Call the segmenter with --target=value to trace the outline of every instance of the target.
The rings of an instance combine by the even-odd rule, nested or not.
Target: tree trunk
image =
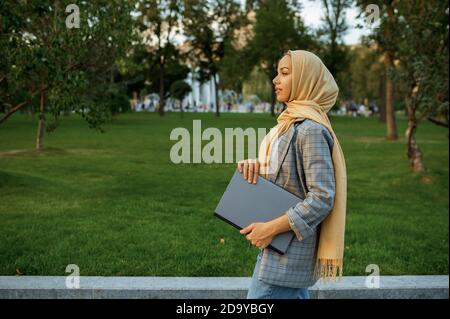
[[[379,122],[382,123],[386,123],[386,109],[385,105],[386,101],[386,96],[385,92],[386,86],[386,76],[384,73],[380,79],[379,88],[380,105],[379,106]]]
[[[417,121],[415,115],[415,108],[413,105],[412,97],[408,96],[405,100],[408,113],[408,126],[405,133],[407,141],[407,155],[410,162],[410,167],[413,172],[421,172],[425,170],[422,159],[422,153],[417,143],[415,135],[417,128]]]
[[[387,137],[387,140],[397,140],[398,136],[396,130],[395,116],[394,103],[394,97],[393,92],[394,88],[392,80],[389,74],[389,70],[393,65],[393,60],[391,52],[385,48],[384,53],[384,62],[386,78],[386,105],[385,103],[386,111]],[[394,30],[392,30],[392,21],[394,14],[393,4],[393,0],[387,0],[386,5],[388,20],[384,33],[385,38],[389,40],[391,39],[391,35]]]
[[[220,115],[220,107],[218,91],[219,91],[219,84],[216,78],[216,74],[213,75],[214,81],[215,96],[216,108],[216,117],[219,117]]]
[[[165,67],[163,63],[161,61],[159,65],[160,67],[160,73],[159,71],[160,77],[160,88],[159,92],[160,100],[159,107],[158,111],[160,116],[164,116],[165,99],[164,96],[165,92],[164,83],[165,71]]]
[[[385,90],[386,98],[385,103],[386,113],[387,135],[387,140],[397,140],[398,138],[396,127],[395,115],[394,104],[394,88],[392,80],[389,75],[389,70],[392,65],[392,58],[390,52],[384,52],[384,61],[386,77],[386,92]]]
[[[179,100],[180,110],[180,117],[183,118],[183,106],[182,102],[184,98],[182,98]]]
[[[45,89],[41,89],[40,102],[40,106],[39,119],[36,138],[36,148],[38,151],[42,151],[43,147],[43,141],[45,129],[45,112],[44,114],[45,106],[45,93],[46,93]]]

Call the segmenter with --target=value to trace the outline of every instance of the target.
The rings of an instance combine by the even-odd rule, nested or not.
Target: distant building
[[[189,105],[189,107],[192,111],[195,105],[197,111],[209,110],[211,104],[215,106],[216,105],[215,90],[214,83],[214,79],[211,75],[211,79],[207,82],[200,84],[196,78],[196,74],[195,69],[189,73],[187,78],[185,81],[191,86],[192,90],[184,100],[183,99],[182,105],[185,106]],[[217,80],[219,77],[217,74]]]

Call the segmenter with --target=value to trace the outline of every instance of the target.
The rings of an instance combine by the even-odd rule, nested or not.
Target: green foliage
[[[131,96],[133,91],[138,92],[144,90],[147,92],[160,92],[161,79],[160,74],[160,60],[164,53],[164,75],[162,80],[164,88],[170,88],[171,84],[177,81],[186,79],[190,71],[189,67],[183,63],[183,57],[173,44],[169,43],[164,47],[164,52],[157,53],[152,51],[152,47],[148,52],[148,46],[137,44],[130,49],[130,56],[120,61],[120,79],[126,83],[128,96]],[[164,97],[167,98],[170,94],[170,90],[165,90]]]
[[[110,111],[112,115],[116,115],[120,113],[125,113],[131,111],[130,102],[129,98],[126,93],[126,89],[123,84],[119,85],[107,85],[105,93],[106,102]]]
[[[362,8],[371,3],[379,5],[381,16],[379,28],[374,29],[369,39],[376,41],[381,52],[390,52],[395,63],[391,67],[388,75],[395,81],[397,94],[404,99],[403,104],[410,107],[410,114],[417,119],[438,117],[440,123],[448,127],[449,119],[449,104],[448,100],[449,94],[449,26],[448,17],[449,11],[447,2],[438,0],[422,0],[396,1],[392,2],[392,16],[386,15],[387,9],[386,2],[381,0],[374,1],[358,0],[358,5]]]
[[[267,75],[262,71],[260,67],[255,67],[251,73],[249,79],[244,82],[244,88],[243,93],[245,96],[256,95],[263,101],[270,101],[272,96],[272,92],[273,88],[270,81],[267,80]]]
[[[286,51],[300,49],[308,50],[313,44],[312,38],[308,31],[304,25],[300,15],[301,9],[300,4],[291,5],[286,1],[273,1],[265,0],[257,2],[256,11],[256,22],[254,28],[254,36],[249,44],[248,53],[252,58],[254,65],[260,64],[268,77],[270,82],[276,74],[277,64],[279,60]]]
[[[375,48],[363,45],[353,46],[349,53],[349,58],[351,62],[348,69],[341,72],[338,77],[338,84],[340,88],[340,99],[351,99],[357,101],[361,101],[367,98],[371,101],[374,100],[379,100],[379,92],[384,73],[384,67],[382,61],[381,63],[379,53]]]
[[[225,53],[223,58],[218,62],[221,85],[222,90],[229,89],[241,94],[243,90],[244,82],[249,79],[252,68],[254,63],[251,61],[251,57],[246,47],[236,48],[233,41],[232,40],[225,42]],[[246,26],[245,26],[238,32],[246,32],[245,30]]]
[[[182,80],[177,81],[173,82],[170,88],[170,93],[171,97],[180,101],[182,101],[191,91],[192,90],[189,84]]]
[[[431,115],[442,113],[446,114],[445,121],[448,127],[449,91],[449,36],[448,3],[437,0],[421,1],[399,2],[396,8],[398,13],[395,17],[396,30],[393,37],[396,43],[395,58],[399,60],[399,66],[394,73],[394,78],[398,83],[403,84],[402,88],[406,93],[412,112],[417,112],[418,120]]]
[[[7,110],[28,99],[34,104],[39,102],[37,98],[42,90],[46,93],[45,111],[49,113],[53,122],[47,126],[49,130],[55,129],[59,115],[70,112],[80,113],[87,121],[91,127],[97,128],[109,118],[111,111],[108,106],[108,97],[104,94],[106,86],[111,85],[111,75],[114,71],[116,59],[123,55],[132,38],[132,19],[131,15],[132,3],[128,1],[111,0],[85,1],[78,3],[80,16],[80,28],[70,28],[66,27],[66,19],[69,14],[65,12],[67,1],[1,1],[0,57],[1,103]]]
[[[349,48],[343,44],[343,37],[348,30],[348,26],[346,20],[346,11],[352,4],[352,0],[322,0],[323,14],[321,18],[322,23],[316,33],[318,44],[317,53],[333,75],[340,88],[339,100],[350,94],[348,73],[344,74],[349,70],[351,64]]]
[[[160,95],[159,113],[163,116],[164,112],[165,99],[170,95],[167,89],[174,81],[185,79],[189,71],[188,67],[182,64],[183,57],[175,46],[175,40],[173,36],[179,34],[181,29],[181,22],[184,8],[182,0],[151,0],[149,1],[138,1],[137,5],[138,13],[138,28],[140,32],[141,41],[135,45],[130,55],[132,60],[131,64],[138,67],[131,67],[128,73],[123,74],[125,78],[128,78],[133,84],[128,91],[141,91],[144,87],[149,91],[153,92],[157,91]],[[137,80],[143,73],[144,81]]]
[[[221,61],[226,54],[232,55],[234,51],[230,44],[234,37],[234,31],[238,29],[247,23],[244,13],[240,9],[240,4],[235,0],[219,0],[215,1],[201,0],[184,1],[184,16],[183,22],[185,34],[188,39],[191,51],[188,54],[188,58],[192,63],[193,67],[197,68],[198,80],[202,83],[210,80],[212,76],[218,74],[221,67]],[[227,67],[231,64],[226,63]]]
[[[289,1],[285,0],[279,1],[261,0],[251,1],[251,7],[256,11],[256,22],[253,28],[254,36],[249,42],[247,47],[244,51],[249,65],[252,69],[256,67],[260,68],[265,75],[266,79],[268,85],[272,86],[272,81],[277,73],[278,62],[286,51],[299,49],[308,50],[312,50],[315,46],[312,36],[304,24],[301,15],[302,5],[297,1]],[[273,89],[271,89],[271,97],[272,107],[275,103],[275,95]]]

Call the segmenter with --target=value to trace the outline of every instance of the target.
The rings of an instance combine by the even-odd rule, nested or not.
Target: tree
[[[395,35],[396,49],[394,58],[398,61],[398,66],[394,76],[396,82],[401,83],[405,94],[404,98],[408,117],[408,126],[405,133],[407,141],[407,155],[412,171],[419,172],[425,169],[422,159],[422,153],[415,137],[419,122],[423,119],[437,117],[437,113],[441,115],[441,119],[435,121],[448,128],[449,90],[449,37],[448,4],[438,0],[417,0],[405,2],[398,2],[396,7],[398,11],[395,22],[399,26]]]
[[[348,65],[347,53],[345,47],[342,42],[344,36],[348,29],[348,25],[346,24],[345,15],[346,10],[351,6],[352,0],[322,0],[322,5],[324,9],[324,14],[322,17],[322,25],[318,30],[317,34],[322,40],[324,44],[322,47],[322,56],[328,68],[333,75],[336,76],[342,71],[347,69]]]
[[[422,154],[415,136],[420,121],[427,117],[433,122],[448,127],[448,96],[449,76],[448,72],[449,62],[448,39],[449,33],[448,12],[448,4],[438,0],[422,0],[400,1],[386,0],[377,4],[384,9],[380,21],[380,27],[374,31],[371,37],[377,41],[383,53],[387,74],[391,84],[386,84],[386,103],[387,112],[393,114],[393,106],[389,107],[388,102],[392,100],[393,82],[397,83],[398,91],[403,94],[408,118],[408,126],[405,133],[407,141],[407,155],[412,172],[418,172],[426,170],[422,160]],[[392,139],[392,125],[388,122],[388,139]],[[358,0],[358,4],[364,8],[367,1]],[[387,120],[392,116],[387,113]]]
[[[396,34],[400,31],[395,22],[395,10],[396,2],[393,0],[380,0],[376,1],[368,0],[358,0],[357,2],[364,13],[368,5],[376,5],[380,10],[380,18],[379,27],[374,30],[370,37],[371,39],[375,40],[384,63],[385,86],[382,91],[385,98],[383,109],[383,112],[379,113],[386,116],[381,120],[386,123],[386,127],[387,131],[386,136],[387,140],[397,140],[398,138],[396,124],[394,104],[394,92],[395,86],[393,81],[394,71],[394,57],[396,49]]]
[[[259,66],[253,67],[253,69],[244,84],[243,93],[247,96],[255,95],[259,97],[262,101],[270,101],[272,97],[273,84],[267,80],[267,75],[263,72]]]
[[[60,115],[64,113],[76,112],[82,115],[91,127],[101,129],[101,124],[107,120],[111,112],[108,103],[103,93],[107,87],[111,85],[111,71],[117,58],[123,54],[131,38],[131,6],[128,2],[116,0],[112,1],[103,0],[94,2],[81,2],[79,7],[70,6],[68,15],[63,1],[5,1],[1,2],[0,31],[0,91],[1,103],[7,112],[0,121],[2,123],[13,114],[24,107],[34,103],[39,103],[39,120],[36,141],[36,148],[42,151],[44,134],[55,129]],[[50,121],[47,121],[47,114],[51,114]]]
[[[183,13],[183,1],[179,0],[147,0],[149,1],[140,0],[138,4],[139,18],[139,26],[146,46],[148,51],[152,56],[153,61],[155,61],[158,68],[159,82],[159,93],[160,97],[159,110],[159,114],[163,117],[166,95],[166,84],[165,82],[167,63],[174,51],[174,46],[175,36],[181,32],[181,21]]]
[[[353,99],[357,101],[361,101],[366,99],[370,101],[376,101],[380,104],[380,97],[379,88],[381,83],[383,83],[383,64],[380,60],[380,56],[375,47],[368,45],[363,44],[359,45],[354,45],[349,52],[349,60],[352,61],[347,70],[340,72],[341,79],[346,79],[339,84],[341,98],[346,100]]]
[[[256,22],[254,28],[254,36],[249,42],[247,51],[247,55],[253,63],[253,66],[259,65],[267,77],[267,80],[271,83],[277,72],[278,61],[286,51],[300,49],[308,50],[314,47],[314,43],[310,35],[301,18],[301,4],[296,1],[282,1],[261,0],[251,3],[256,13]],[[271,109],[271,115],[274,116],[275,96],[274,90],[272,90]]]
[[[249,41],[253,36],[253,29],[255,21],[255,15],[254,11],[250,10],[246,13],[246,18],[240,28],[236,29],[233,38],[225,43],[225,52],[224,56],[219,63],[219,70],[222,89],[234,90],[240,98],[242,98],[244,82],[250,78],[254,62],[251,60],[251,56],[248,52],[247,47]]]
[[[187,40],[191,48],[189,56],[189,60],[193,63],[193,69],[198,69],[198,79],[200,83],[204,83],[212,78],[215,86],[216,116],[220,115],[219,95],[218,95],[220,84],[218,76],[220,68],[220,62],[225,56],[225,49],[228,43],[233,40],[234,31],[244,25],[246,20],[245,15],[240,9],[240,4],[234,0],[218,0],[214,1],[202,0],[185,0],[184,5],[185,11],[183,24]]]
[[[159,56],[154,54],[151,47],[150,48],[144,43],[134,45],[130,50],[128,57],[120,60],[120,79],[128,84],[128,93],[139,92],[142,90],[149,92],[159,92],[163,97],[164,102],[170,95],[170,86],[176,81],[186,79],[190,71],[188,67],[181,63],[185,56],[172,44],[167,44],[165,50],[167,54],[164,64],[164,76],[162,80],[160,76],[161,66]],[[160,87],[164,88],[162,93]],[[169,90],[164,89],[169,87]]]
[[[173,82],[170,88],[170,93],[172,98],[176,100],[180,103],[180,109],[181,117],[183,112],[183,107],[182,102],[183,100],[191,91],[192,90],[189,84],[184,81],[180,80]]]

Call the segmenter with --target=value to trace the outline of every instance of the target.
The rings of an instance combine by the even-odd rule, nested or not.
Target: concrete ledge
[[[66,288],[64,276],[0,276],[0,299],[12,298],[17,299],[70,299],[74,298],[83,299],[102,299],[107,298],[138,299],[142,298],[151,299],[245,299],[251,278],[247,277],[87,277],[80,277],[80,289],[74,289]],[[357,299],[361,298],[380,299],[416,298],[421,299],[449,299],[449,276],[380,276],[380,288],[366,288],[366,276],[344,277],[341,282],[324,285],[319,282],[309,289],[312,299]]]

